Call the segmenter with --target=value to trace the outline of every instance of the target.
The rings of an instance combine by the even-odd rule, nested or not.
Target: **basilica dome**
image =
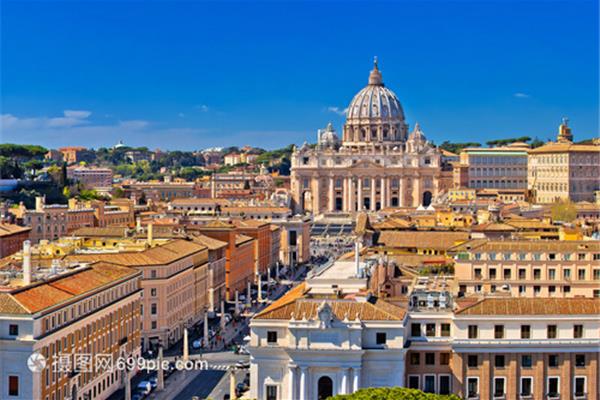
[[[384,85],[381,72],[378,68],[377,60],[375,59],[374,67],[369,76],[368,85],[361,90],[355,95],[347,109],[346,116],[346,123],[344,127],[344,142],[357,144],[390,143],[405,141],[407,128],[404,119],[404,113],[401,105],[396,95]]]

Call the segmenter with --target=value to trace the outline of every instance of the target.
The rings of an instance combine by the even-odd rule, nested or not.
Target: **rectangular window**
[[[550,339],[556,339],[557,337],[557,326],[555,325],[548,325],[547,328],[547,338]]]
[[[574,324],[573,333],[573,337],[576,338],[583,338],[583,325],[579,324],[575,325]]]
[[[474,377],[468,377],[467,380],[467,398],[478,398],[479,394],[479,382],[478,378]]]
[[[521,377],[520,386],[520,395],[523,397],[532,396],[533,384],[533,378],[531,377]]]
[[[554,354],[548,356],[548,366],[552,368],[557,368],[559,365],[559,360],[558,355]]]
[[[16,324],[10,324],[9,327],[9,335],[12,336],[18,336],[19,332],[18,325]]]
[[[548,279],[551,280],[555,280],[556,278],[556,270],[554,269],[549,269],[548,272]]]
[[[411,389],[420,389],[420,380],[418,375],[410,375],[408,378],[408,387]]]
[[[518,272],[519,278],[521,280],[525,280],[526,278],[526,269],[522,268],[520,268]]]
[[[593,272],[593,279],[596,280],[600,280],[600,269],[594,269]]]
[[[504,326],[502,325],[495,325],[494,328],[494,338],[497,339],[503,339],[504,337]]]
[[[534,280],[540,280],[541,278],[541,269],[537,269],[537,268],[533,270],[533,276]]]
[[[435,365],[435,353],[425,353],[425,364],[428,365]]]
[[[489,279],[493,280],[496,279],[497,275],[496,273],[496,269],[494,268],[490,268],[489,271]]]
[[[505,356],[503,355],[495,355],[494,362],[495,367],[500,368],[504,368],[505,366]]]
[[[571,276],[571,270],[569,269],[564,269],[563,272],[563,278],[566,280],[570,280]]]
[[[496,397],[504,397],[505,393],[505,378],[503,377],[495,377],[494,380],[494,385],[493,396]]]
[[[151,315],[156,315],[157,313],[157,305],[156,303],[152,303],[151,306]]]
[[[268,331],[267,334],[267,343],[271,344],[276,343],[277,343],[277,332],[275,331]]]
[[[511,270],[509,269],[505,269],[503,272],[504,279],[506,280],[510,280],[511,278]]]
[[[524,339],[530,339],[531,337],[531,329],[530,325],[521,325],[521,338]]]
[[[265,389],[266,393],[266,400],[277,400],[277,386],[273,385],[266,385]]]
[[[449,365],[450,361],[450,353],[447,353],[443,352],[445,353],[440,353],[440,365]]]
[[[468,338],[471,339],[476,339],[478,336],[478,332],[477,325],[469,325],[468,328]]]
[[[157,292],[156,288],[151,288],[150,293],[151,296],[154,297],[156,296]]]
[[[423,391],[427,393],[435,393],[435,375],[426,375],[425,374],[424,379]]]
[[[410,361],[411,365],[419,365],[420,363],[420,353],[417,353],[414,352],[410,353]]]
[[[421,324],[416,323],[412,323],[411,326],[411,336],[416,337],[421,336]]]
[[[585,354],[576,354],[575,357],[575,367],[580,368],[585,367],[586,363],[585,358]]]
[[[531,368],[532,366],[532,356],[530,355],[522,355],[521,358],[521,367],[524,368]]]
[[[442,323],[441,326],[441,336],[444,337],[449,337],[450,335],[450,324],[448,323]]]
[[[11,396],[19,396],[19,378],[20,377],[11,375],[9,376],[8,377],[8,395]]]
[[[432,337],[436,336],[435,330],[436,324],[434,323],[430,323],[426,324],[426,336]]]
[[[384,332],[377,332],[376,335],[376,344],[381,345],[387,344],[386,343],[387,339],[386,337],[386,333]]]
[[[547,389],[548,397],[559,397],[560,393],[560,386],[559,381],[560,381],[559,377],[548,377],[547,382]]]
[[[478,356],[476,355],[468,355],[467,360],[467,364],[469,368],[477,368],[478,366]]]
[[[578,280],[585,280],[586,278],[586,270],[584,269],[579,269],[578,272]]]
[[[578,397],[582,397],[586,395],[586,377],[580,376],[576,376],[574,379],[574,386],[573,391],[575,396]]]
[[[447,395],[451,393],[451,380],[449,375],[439,375],[439,382],[438,393],[442,395]]]

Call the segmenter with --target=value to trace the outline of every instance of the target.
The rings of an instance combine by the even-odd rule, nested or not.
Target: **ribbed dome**
[[[384,86],[381,73],[378,69],[377,61],[375,61],[374,68],[371,72],[369,78],[369,84],[355,95],[347,110],[347,120],[360,119],[368,119],[375,118],[384,121],[404,121],[404,114],[397,96],[390,90]]]

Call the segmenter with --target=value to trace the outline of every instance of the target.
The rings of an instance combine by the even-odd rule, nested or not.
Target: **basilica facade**
[[[341,141],[330,123],[325,129],[319,130],[316,146],[310,146],[306,143],[294,151],[291,162],[291,188],[295,211],[314,213],[372,211],[392,207],[427,207],[442,188],[441,152],[427,141],[418,124],[409,132],[402,107],[396,95],[384,85],[376,60],[367,85],[356,94],[346,111],[346,118]]]

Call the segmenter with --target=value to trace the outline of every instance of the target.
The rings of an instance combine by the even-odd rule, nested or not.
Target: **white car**
[[[147,395],[148,394],[151,392],[152,388],[151,382],[147,381],[142,381],[137,385],[137,389]]]
[[[197,349],[201,348],[202,346],[202,339],[197,339],[192,342],[192,348]]]

